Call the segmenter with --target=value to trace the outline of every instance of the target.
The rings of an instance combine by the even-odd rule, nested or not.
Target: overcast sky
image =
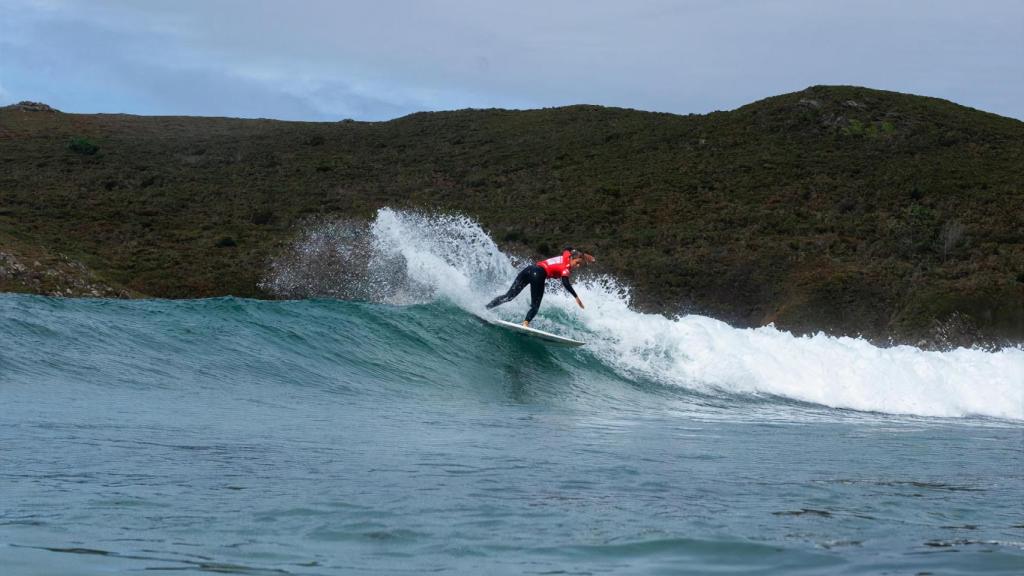
[[[378,0],[359,2],[320,0],[0,0],[0,105],[23,100],[42,101],[65,111],[232,116],[307,120],[388,119],[417,111],[491,107],[530,108],[586,103],[680,113],[731,109],[756,100],[818,84],[851,84],[938,97],[1024,120],[1024,0]]]

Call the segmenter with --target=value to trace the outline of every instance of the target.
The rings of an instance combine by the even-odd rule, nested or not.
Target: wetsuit
[[[515,299],[528,283],[531,288],[531,305],[526,317],[526,321],[532,321],[538,311],[544,292],[546,278],[561,278],[562,286],[574,297],[578,297],[569,280],[571,272],[571,253],[567,250],[559,257],[550,258],[524,268],[517,276],[509,290],[504,294],[497,297],[487,304],[485,308],[489,309]]]

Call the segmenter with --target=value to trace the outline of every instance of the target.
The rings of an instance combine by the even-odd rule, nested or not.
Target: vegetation
[[[98,146],[92,142],[85,138],[73,138],[68,144],[68,149],[74,152],[86,155],[92,155],[98,152]]]
[[[546,255],[568,242],[597,253],[603,269],[633,286],[636,307],[664,312],[706,314],[746,327],[770,322],[793,331],[861,335],[884,341],[955,344],[1024,339],[1024,123],[936,99],[854,87],[817,87],[752,103],[734,111],[684,116],[589,106],[524,111],[478,110],[415,114],[388,122],[307,123],[232,119],[62,114],[11,106],[0,111],[0,241],[67,256],[112,288],[160,297],[263,296],[257,285],[270,261],[309,217],[370,218],[379,206],[458,211],[478,219],[504,247],[531,256]],[[103,143],[90,154],[68,148],[71,138]],[[4,290],[40,290],[9,281]]]

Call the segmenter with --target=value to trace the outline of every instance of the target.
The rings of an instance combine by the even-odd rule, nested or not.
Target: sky
[[[1024,0],[377,0],[358,2],[335,0],[0,0],[0,105],[26,100],[40,101],[67,112],[258,117],[294,120],[385,120],[420,111],[472,108],[536,108],[578,104],[594,104],[682,114],[732,109],[760,99],[820,84],[856,85],[936,97],[1024,120]]]

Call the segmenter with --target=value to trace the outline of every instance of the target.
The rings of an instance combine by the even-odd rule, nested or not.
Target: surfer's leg
[[[538,267],[530,274],[531,296],[531,306],[526,316],[525,321],[530,322],[534,318],[538,311],[543,297],[545,287],[546,273],[543,269]]]
[[[509,290],[504,294],[497,297],[487,304],[485,308],[489,309],[505,303],[515,298],[525,287],[530,281],[530,277],[528,273],[529,268],[520,271]]]

